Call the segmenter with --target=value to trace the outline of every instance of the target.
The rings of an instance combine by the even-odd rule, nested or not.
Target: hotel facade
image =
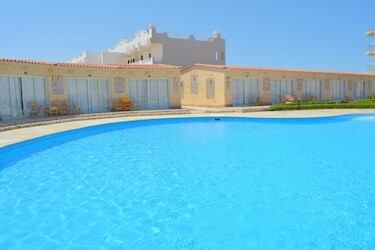
[[[132,101],[140,104],[142,109],[158,109],[181,108],[179,78],[180,80],[180,67],[167,65],[109,65],[87,64],[57,63],[21,60],[0,59],[0,114],[2,119],[12,118],[29,117],[31,113],[31,103],[37,103],[44,108],[49,107],[55,102],[72,102],[81,107],[83,113],[106,112],[111,111],[113,100],[119,100],[126,97],[130,97]]]
[[[327,101],[354,100],[366,98],[375,94],[375,74],[340,72],[309,71],[301,70],[236,66],[222,66],[214,65],[196,64],[182,69],[181,80],[182,89],[181,104],[188,106],[201,106],[214,107],[237,106],[251,106],[261,104],[273,104],[285,102],[285,96],[291,96],[302,101]]]

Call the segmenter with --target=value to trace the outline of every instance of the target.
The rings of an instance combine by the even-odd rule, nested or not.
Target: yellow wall
[[[225,74],[219,70],[206,71],[204,70],[194,70],[180,76],[184,86],[184,96],[181,100],[181,105],[192,106],[205,106],[220,107],[225,106],[226,101],[225,80]],[[215,99],[206,99],[207,94],[206,89],[206,81],[209,79],[213,79],[215,82]],[[194,75],[198,76],[198,93],[196,94],[192,93],[191,86],[191,79]]]
[[[208,66],[194,65],[182,71],[181,79],[184,83],[184,88],[185,94],[182,100],[182,105],[201,106],[232,106],[232,90],[231,86],[228,88],[227,83],[232,84],[233,79],[259,79],[259,91],[261,99],[268,103],[272,102],[272,80],[292,80],[294,93],[295,97],[303,100],[304,96],[304,80],[318,80],[322,82],[321,95],[323,100],[331,100],[331,94],[330,83],[334,80],[341,80],[346,82],[346,94],[348,98],[353,99],[353,86],[354,82],[366,82],[365,89],[365,95],[366,97],[372,94],[371,83],[375,85],[375,75],[342,73],[314,72],[307,72],[257,69],[234,69],[230,67],[212,67]],[[206,99],[205,84],[206,79],[214,77],[217,85],[218,94],[215,102]],[[199,95],[191,94],[190,83],[191,76],[195,74],[199,76]],[[269,80],[269,88],[266,86]]]
[[[178,91],[174,93],[173,82],[176,77],[180,81],[180,69],[172,66],[171,68],[163,69],[152,69],[138,65],[136,69],[132,68],[126,69],[91,67],[86,67],[68,66],[64,65],[64,66],[45,64],[35,64],[27,62],[18,62],[0,61],[0,75],[6,76],[31,77],[44,77],[49,85],[50,99],[51,101],[58,100],[67,100],[67,79],[72,78],[97,79],[108,79],[111,87],[112,95],[113,99],[117,98],[128,97],[128,79],[131,78],[156,79],[168,79],[169,83],[169,92],[170,108],[181,108],[180,90],[180,86],[178,86]],[[52,82],[54,78],[62,79],[64,87],[64,94],[52,94]],[[115,88],[114,87],[115,79],[119,78],[123,79],[125,84],[125,93],[114,93]]]

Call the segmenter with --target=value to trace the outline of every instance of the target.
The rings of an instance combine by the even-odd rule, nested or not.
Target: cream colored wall
[[[128,78],[166,79],[169,79],[169,90],[170,108],[181,108],[180,90],[180,86],[177,92],[173,92],[173,81],[176,77],[180,79],[180,69],[116,69],[84,67],[64,66],[57,66],[36,64],[16,62],[12,62],[0,61],[0,75],[9,76],[17,76],[22,77],[27,76],[42,77],[46,78],[49,85],[49,97],[51,101],[58,100],[60,101],[67,100],[67,79],[71,78],[100,79],[108,79],[111,87],[112,94],[112,98],[120,98],[129,96],[128,89]],[[64,88],[64,94],[52,94],[52,80],[54,76],[62,77]],[[117,77],[124,79],[125,87],[125,93],[114,93],[114,82]]]
[[[184,98],[181,99],[181,104],[188,106],[201,106],[222,107],[226,105],[226,98],[224,72],[217,70],[208,71],[206,70],[193,70],[181,75],[181,79],[184,84]],[[214,79],[215,83],[215,99],[207,99],[206,96],[207,95],[206,88],[206,81],[209,79]],[[198,76],[198,94],[191,94],[191,78],[194,74]]]
[[[272,103],[272,79],[283,80],[293,80],[294,96],[303,100],[304,94],[304,80],[313,79],[320,80],[322,83],[321,96],[322,94],[322,100],[331,100],[331,94],[330,83],[334,80],[342,80],[346,82],[346,93],[348,98],[353,98],[353,84],[351,88],[349,80],[353,83],[357,81],[361,82],[366,81],[365,92],[366,97],[371,95],[371,82],[375,85],[375,75],[357,74],[347,74],[316,72],[296,72],[273,70],[254,70],[232,69],[225,69],[211,68],[199,66],[193,66],[193,67],[182,72],[181,79],[183,80],[185,87],[185,98],[182,99],[182,105],[203,106],[232,106],[232,88],[226,88],[226,83],[231,83],[232,79],[239,78],[259,79],[259,91],[261,99],[262,99],[268,103]],[[214,77],[216,82],[220,88],[221,93],[219,94],[225,99],[218,99],[214,102],[206,100],[205,83],[205,79]],[[190,93],[190,76],[196,73],[199,77],[199,94],[195,95]],[[269,89],[265,82],[269,81]]]
[[[321,92],[323,100],[330,100],[331,98],[330,82],[334,80],[342,80],[346,82],[346,92],[349,98],[353,98],[353,88],[350,89],[349,85],[349,81],[364,81],[368,82],[369,81],[375,82],[375,76],[368,75],[346,74],[321,73],[299,72],[260,70],[253,70],[249,71],[243,70],[238,70],[228,69],[225,76],[232,78],[247,78],[260,79],[259,89],[261,98],[267,102],[271,103],[272,99],[272,79],[283,80],[293,80],[293,84],[294,94],[297,98],[303,99],[304,91],[303,86],[304,80],[310,79],[314,79],[322,81],[322,88]],[[265,90],[263,85],[264,79],[270,79],[270,86],[269,90]],[[371,95],[371,84],[366,83],[366,96]],[[302,79],[302,89],[298,84]],[[324,84],[328,81],[328,85]]]

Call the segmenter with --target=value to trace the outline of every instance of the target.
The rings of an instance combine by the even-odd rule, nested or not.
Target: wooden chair
[[[278,95],[279,103],[283,103],[283,98],[281,94]]]
[[[141,110],[141,103],[132,103],[134,111],[136,108],[137,110]]]
[[[260,99],[255,96],[253,96],[253,103],[258,106],[261,105],[265,105],[266,103],[264,100]]]
[[[136,110],[134,109],[140,110],[141,108],[141,103],[137,102],[131,102],[131,99],[129,98],[122,98],[127,100],[125,102],[128,107],[130,103],[131,109],[132,110]]]
[[[66,104],[68,109],[68,113],[71,114],[81,114],[83,110],[82,106],[76,105],[75,102],[71,101],[67,101]]]
[[[58,115],[59,113],[58,105],[58,101],[51,101],[51,106],[47,108],[46,109],[46,113],[50,116],[54,115]]]
[[[31,108],[29,115],[29,117],[34,116],[38,116],[42,114],[43,110],[43,108],[36,102],[30,102],[30,110]]]
[[[285,103],[288,104],[293,104],[295,101],[294,97],[290,95],[285,95]]]
[[[69,114],[69,110],[68,106],[66,102],[62,102],[64,103],[60,103],[58,107],[59,114],[62,115],[67,115]]]
[[[132,103],[131,104],[131,99],[129,98],[122,98],[121,100],[122,108],[124,111],[129,110],[129,111],[134,110],[134,107]]]
[[[57,116],[59,114],[59,110],[58,107],[54,106],[55,107],[49,107],[49,114],[50,116],[55,115]]]
[[[121,111],[125,110],[123,108],[122,102],[118,99],[112,99],[112,110],[115,111]]]

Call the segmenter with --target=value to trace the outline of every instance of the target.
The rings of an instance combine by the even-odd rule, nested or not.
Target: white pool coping
[[[225,110],[219,110],[216,114],[214,109],[208,113],[203,111],[190,114],[172,115],[139,116],[106,118],[102,119],[85,120],[61,122],[53,124],[35,126],[31,127],[21,128],[0,132],[0,148],[3,147],[20,142],[55,133],[81,128],[104,124],[128,121],[141,120],[160,118],[173,118],[196,117],[224,116],[231,117],[243,117],[266,118],[295,118],[318,117],[324,117],[351,114],[375,114],[375,109],[331,109],[327,110],[305,110],[283,111],[267,111],[243,113],[231,112],[226,113]]]

